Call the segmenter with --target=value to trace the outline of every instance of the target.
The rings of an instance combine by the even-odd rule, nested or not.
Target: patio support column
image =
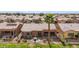
[[[35,32],[35,36],[38,36],[38,32],[36,30]]]
[[[14,29],[13,31],[13,38],[14,36]]]
[[[42,35],[42,38],[44,38],[44,32],[42,30],[42,34],[41,32]]]
[[[10,32],[10,36],[13,36],[11,34],[11,30]]]
[[[13,35],[15,35],[14,31],[13,30]]]
[[[29,33],[32,39],[32,35],[30,31]]]
[[[18,36],[18,30],[15,30],[16,36]]]

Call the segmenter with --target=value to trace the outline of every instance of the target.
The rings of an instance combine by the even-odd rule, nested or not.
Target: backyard
[[[49,45],[48,44],[42,45],[44,44],[37,44],[39,43],[35,44],[23,43],[15,43],[17,44],[11,43],[1,43],[0,46],[0,48],[49,48]],[[69,44],[65,46],[64,46],[61,44],[51,44],[52,48],[73,48],[74,46]],[[79,45],[76,45],[76,47],[79,47]]]

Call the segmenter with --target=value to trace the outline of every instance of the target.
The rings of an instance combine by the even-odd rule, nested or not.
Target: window
[[[79,33],[77,33],[78,39],[79,37]]]
[[[70,38],[74,38],[74,33],[69,33],[68,36]]]
[[[38,36],[41,37],[42,36],[41,32],[38,32]]]
[[[51,36],[56,36],[55,32],[50,32]]]
[[[27,35],[30,35],[28,32]]]
[[[48,32],[44,32],[44,36],[48,36]]]

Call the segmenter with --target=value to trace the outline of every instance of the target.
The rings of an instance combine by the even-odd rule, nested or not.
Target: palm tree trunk
[[[51,43],[50,36],[50,23],[48,23],[48,40],[47,38],[49,46],[51,49],[51,45],[50,41]]]
[[[63,41],[64,39],[65,41],[64,36],[60,27],[58,23],[55,23],[55,26],[58,30],[60,37],[59,38],[63,45],[65,46],[67,44]],[[63,38],[61,38],[61,34],[62,36]]]

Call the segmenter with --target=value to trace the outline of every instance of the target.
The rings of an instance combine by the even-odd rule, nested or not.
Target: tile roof
[[[18,27],[19,23],[18,22],[16,23],[11,23],[3,22],[5,23],[0,23],[0,30],[5,30],[16,29]]]
[[[75,31],[79,31],[79,24],[77,23],[67,23],[63,24],[65,23],[60,23],[59,25],[61,29],[63,32],[72,30]]]
[[[48,24],[44,23],[42,24],[38,24],[32,23],[30,24],[24,24],[21,30],[23,32],[27,32],[34,31],[38,31],[47,30],[48,28]],[[55,30],[56,28],[54,24],[51,24],[51,30]]]

